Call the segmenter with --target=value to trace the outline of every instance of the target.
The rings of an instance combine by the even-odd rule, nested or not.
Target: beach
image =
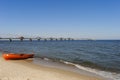
[[[104,80],[104,79],[99,77],[91,76],[80,74],[73,72],[65,70],[55,68],[47,67],[40,65],[38,65],[31,63],[32,59],[28,60],[30,59],[26,60],[6,60],[8,61],[4,60],[1,56],[0,58],[0,80]]]

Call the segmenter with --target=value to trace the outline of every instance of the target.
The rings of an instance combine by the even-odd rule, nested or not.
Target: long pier
[[[27,40],[31,41],[35,40],[40,41],[68,41],[66,40],[70,41],[75,39],[71,38],[61,38],[63,37],[59,38],[51,38],[53,37],[48,38],[44,38],[40,37],[36,38],[26,38],[22,36],[21,37],[15,38],[0,38],[0,40],[9,40],[11,42],[15,40],[18,40],[22,42],[22,41]]]

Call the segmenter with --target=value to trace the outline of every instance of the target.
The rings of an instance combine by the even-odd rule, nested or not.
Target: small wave
[[[70,62],[62,60],[57,60],[59,59],[56,60],[55,58],[55,60],[51,58],[45,57],[38,57],[40,58],[47,61],[53,61],[63,63],[65,64],[74,66],[79,69],[84,70],[89,72],[94,73],[98,75],[102,76],[106,78],[109,78],[111,80],[120,80],[120,74],[118,73],[105,71],[93,68],[92,68],[78,64],[77,64]]]
[[[90,68],[88,67],[84,67],[76,64],[75,66],[80,69],[81,69],[94,73],[104,77],[109,78],[113,80],[120,80],[120,74],[116,73],[115,73],[104,71],[99,70]]]
[[[47,58],[44,58],[44,60],[49,61],[51,59]]]
[[[86,71],[97,74],[98,75],[102,76],[111,80],[120,80],[120,74],[118,73],[105,71],[100,70],[88,67],[87,67],[77,64],[70,62],[65,61],[63,60],[59,60],[59,62],[69,65],[75,66],[76,68]],[[48,57],[47,59],[49,60]]]
[[[79,69],[84,70],[89,72],[94,73],[98,75],[102,76],[106,78],[108,78],[112,80],[120,80],[120,74],[118,73],[105,71],[101,70],[88,67],[82,66],[84,65],[77,64],[70,62],[62,60],[60,60],[56,59],[58,60],[46,57],[38,57],[40,58],[47,61],[53,61],[63,63],[65,64],[74,66]]]
[[[87,67],[82,66],[78,64],[75,64],[70,62],[62,61],[61,59],[62,62],[66,64],[73,65],[79,69],[85,70],[86,71],[91,72],[104,77],[107,78],[111,79],[112,80],[120,80],[120,74],[116,73],[109,72],[100,70],[94,69]]]

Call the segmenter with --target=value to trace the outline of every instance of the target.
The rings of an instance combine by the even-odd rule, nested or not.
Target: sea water
[[[35,58],[42,58],[46,60],[50,60],[58,62],[61,62],[70,65],[72,65],[78,68],[78,69],[82,69],[87,71],[92,72],[105,77],[110,78],[113,80],[120,80],[120,40],[84,40],[65,41],[31,41],[33,42],[27,41],[22,41],[24,42],[16,41],[11,42],[7,41],[2,41],[1,39],[0,44],[0,50],[3,51],[11,52],[16,53],[33,53],[35,54]]]

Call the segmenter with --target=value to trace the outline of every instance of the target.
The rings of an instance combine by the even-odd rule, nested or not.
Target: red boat
[[[2,55],[4,59],[9,60],[17,60],[22,59],[33,58],[34,54],[21,54],[9,53],[3,53]]]

